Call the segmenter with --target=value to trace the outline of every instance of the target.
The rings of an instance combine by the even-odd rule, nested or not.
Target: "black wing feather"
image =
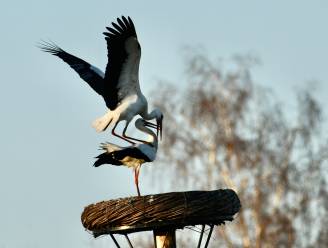
[[[114,151],[109,153],[105,152],[101,154],[96,157],[97,159],[94,164],[95,167],[99,167],[100,165],[107,164],[115,165],[119,166],[124,164],[121,161],[126,157],[132,157],[137,159],[141,159],[147,162],[150,162],[150,159],[141,151],[138,148],[134,147],[128,147],[120,150]]]
[[[112,22],[113,27],[115,28],[121,33],[125,31],[126,27],[121,25],[120,23],[121,26],[117,25],[116,23]]]
[[[114,110],[120,102],[125,96],[119,95],[120,86],[119,85],[119,79],[125,62],[128,58],[129,54],[127,52],[125,48],[125,41],[131,37],[135,37],[137,40],[137,35],[132,21],[129,17],[129,21],[124,17],[122,17],[123,21],[117,17],[117,23],[112,23],[113,28],[107,26],[107,29],[112,33],[104,33],[107,42],[108,58],[108,63],[106,69],[104,82],[104,97],[106,104],[109,109]],[[140,49],[140,45],[138,48]]]
[[[146,161],[147,162],[151,161],[150,160],[141,150],[135,147],[128,147],[121,150],[119,150],[112,152],[114,158],[118,160],[121,160],[128,156],[138,159],[142,159]]]
[[[130,26],[129,25],[125,25],[121,19],[117,18],[117,21],[119,24],[123,29],[124,30],[128,30],[126,29]],[[122,20],[124,18],[126,18],[122,16]]]
[[[65,62],[69,64],[71,68],[73,68],[79,75],[82,79],[88,83],[90,87],[98,93],[98,94],[103,95],[104,89],[104,80],[101,75],[100,75],[95,71],[91,69],[91,65],[85,61],[79,58],[68,53],[53,43],[43,41],[43,42],[39,44],[39,47],[42,51],[50,53],[60,58]]]
[[[131,21],[130,17],[128,17],[131,22],[129,22],[123,15],[122,18],[124,23],[128,28],[128,26],[132,26],[132,27],[134,30],[134,26],[132,20]],[[131,24],[132,22],[132,25]]]
[[[106,164],[110,164],[120,166],[118,165],[122,165],[122,162],[114,158],[112,153],[108,153],[106,152],[101,154],[96,157],[97,159],[94,164],[93,166],[98,167],[101,165]]]
[[[111,32],[110,34],[115,35],[119,35],[120,33],[116,30],[110,27],[106,27],[107,30]],[[107,34],[105,33],[104,33],[105,35]]]

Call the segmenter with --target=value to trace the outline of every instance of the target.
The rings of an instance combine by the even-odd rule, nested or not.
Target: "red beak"
[[[163,118],[159,118],[161,119],[157,120],[157,137],[159,133],[160,136],[160,140],[162,140],[162,128]]]
[[[152,128],[156,128],[157,132],[156,131],[157,138],[159,134],[160,136],[161,141],[162,139],[162,118],[157,120],[157,124],[152,123],[147,121],[145,121],[146,125],[147,126]]]

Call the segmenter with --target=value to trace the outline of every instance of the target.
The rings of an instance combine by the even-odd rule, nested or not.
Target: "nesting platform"
[[[181,229],[186,226],[203,225],[215,225],[224,224],[225,221],[232,221],[235,214],[240,210],[241,206],[240,201],[236,193],[230,189],[221,189],[212,191],[198,191],[176,192],[136,197],[120,198],[120,199],[104,201],[85,207],[81,217],[83,226],[88,230],[96,237],[106,234],[126,234],[134,232],[164,229]]]

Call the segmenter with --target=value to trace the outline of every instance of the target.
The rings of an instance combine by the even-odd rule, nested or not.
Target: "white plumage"
[[[122,18],[117,18],[117,23],[112,23],[112,27],[107,27],[108,32],[104,32],[105,38],[107,42],[108,57],[108,61],[105,73],[96,67],[68,53],[53,43],[45,42],[40,45],[41,49],[54,55],[62,59],[72,67],[80,76],[84,80],[99,94],[103,97],[109,110],[101,117],[95,120],[91,125],[99,132],[104,131],[108,126],[113,125],[112,134],[134,144],[136,143],[131,140],[143,142],[145,141],[126,136],[127,127],[134,116],[139,115],[146,120],[156,119],[157,123],[157,134],[161,133],[163,116],[162,112],[158,109],[148,112],[148,104],[147,100],[140,90],[139,79],[139,66],[141,54],[141,48],[137,36],[134,25],[130,17],[126,18],[123,15]],[[127,121],[126,122],[122,135],[115,134],[115,129],[118,123],[123,120]]]
[[[150,124],[140,117],[135,123],[136,128],[145,133],[149,134],[149,142],[145,143],[137,144],[131,146],[125,147],[121,147],[111,143],[106,143],[101,145],[101,148],[106,151],[95,158],[97,158],[97,161],[95,161],[94,166],[97,167],[104,164],[121,165],[134,168],[135,182],[137,189],[138,195],[140,196],[138,181],[139,174],[140,168],[143,163],[150,162],[154,161],[156,157],[158,145],[158,140],[156,134],[146,127],[156,128],[155,124]]]

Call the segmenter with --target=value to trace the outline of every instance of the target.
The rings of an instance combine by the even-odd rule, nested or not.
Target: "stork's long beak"
[[[162,140],[162,128],[163,118],[161,118],[157,120],[157,137],[159,133],[160,136],[160,140]]]
[[[156,127],[157,133],[156,132],[157,138],[159,134],[160,135],[160,139],[162,139],[162,119],[159,120],[157,120],[157,124],[155,124],[151,122],[145,121],[146,125],[147,126],[155,129]]]

